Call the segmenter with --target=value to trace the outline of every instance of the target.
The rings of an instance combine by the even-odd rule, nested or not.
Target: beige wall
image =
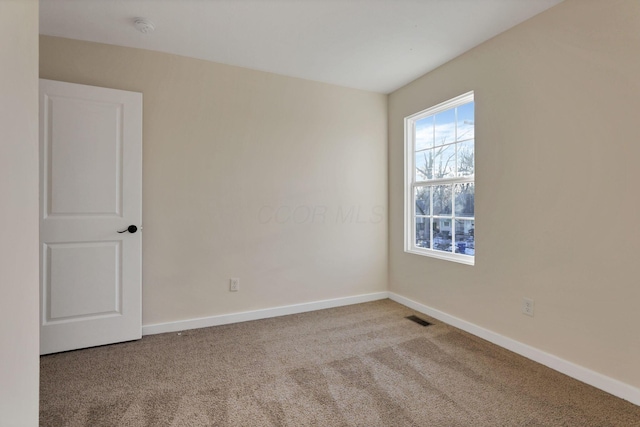
[[[51,37],[41,37],[40,76],[44,78],[142,92],[144,96],[143,185],[143,321],[145,325],[384,291],[387,286],[387,159],[386,96],[161,53]],[[228,284],[230,277],[240,277],[240,292],[229,293]]]
[[[569,0],[498,36],[389,96],[390,276],[391,291],[634,386],[640,387],[640,261],[640,228],[637,223],[640,210],[638,121],[640,114],[640,2],[633,0],[599,1]],[[403,117],[474,89],[476,106],[476,263],[474,267],[403,253]],[[523,296],[535,299],[535,318],[525,316],[519,311]]]
[[[38,2],[34,0],[0,0],[0,106],[0,197],[2,204],[0,211],[0,223],[3,227],[0,249],[0,286],[2,293],[0,300],[0,426],[36,426],[38,422],[39,361],[38,308],[38,24]]]

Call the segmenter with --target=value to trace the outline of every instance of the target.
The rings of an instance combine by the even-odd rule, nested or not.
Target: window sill
[[[439,259],[455,262],[468,265],[475,265],[475,257],[471,256],[458,254],[442,252],[429,249],[422,249],[413,248],[409,249],[405,249],[406,254],[407,253]]]

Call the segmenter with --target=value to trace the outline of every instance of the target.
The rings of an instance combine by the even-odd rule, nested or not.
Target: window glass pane
[[[474,174],[475,163],[474,156],[474,140],[469,140],[457,144],[458,151],[457,156],[457,163],[458,176],[469,176]]]
[[[468,255],[475,255],[474,220],[456,220],[455,230],[455,234],[456,244],[455,252]]]
[[[475,188],[474,183],[464,183],[460,184],[456,184],[454,192],[455,192],[455,215],[458,217],[474,217],[474,210]]]
[[[455,109],[451,109],[435,115],[435,138],[434,143],[436,147],[440,145],[451,143],[455,141],[455,128],[456,126]]]
[[[455,177],[455,167],[456,161],[455,144],[435,148],[435,152],[433,166],[433,177],[437,179],[442,178]]]
[[[424,150],[426,151],[415,152],[415,177],[416,181],[422,181],[433,178],[433,150]]]
[[[417,247],[430,248],[430,242],[431,238],[430,233],[430,219],[423,217],[416,217],[415,220],[416,230],[415,239],[415,243]]]
[[[433,249],[446,252],[452,252],[452,225],[450,219],[439,219],[433,218]]]
[[[417,187],[415,190],[415,215],[430,215],[430,187]]]
[[[432,187],[433,195],[433,215],[451,215],[452,211],[452,185],[439,185]]]
[[[474,138],[474,103],[473,102],[457,107],[457,141],[463,140],[472,139]]]
[[[434,133],[434,116],[430,116],[416,121],[415,126],[415,151],[423,150],[424,149],[433,147]]]

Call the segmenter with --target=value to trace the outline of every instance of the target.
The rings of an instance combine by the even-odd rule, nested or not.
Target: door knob
[[[137,233],[135,232],[139,229],[134,225],[130,225],[128,228],[122,231],[118,231],[118,233],[124,233],[128,231],[130,233]]]

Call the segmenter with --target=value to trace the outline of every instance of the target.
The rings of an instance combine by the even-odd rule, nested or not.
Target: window
[[[474,129],[474,93],[470,92],[451,100],[405,118],[405,202],[405,251],[468,264],[474,264],[475,238]]]

